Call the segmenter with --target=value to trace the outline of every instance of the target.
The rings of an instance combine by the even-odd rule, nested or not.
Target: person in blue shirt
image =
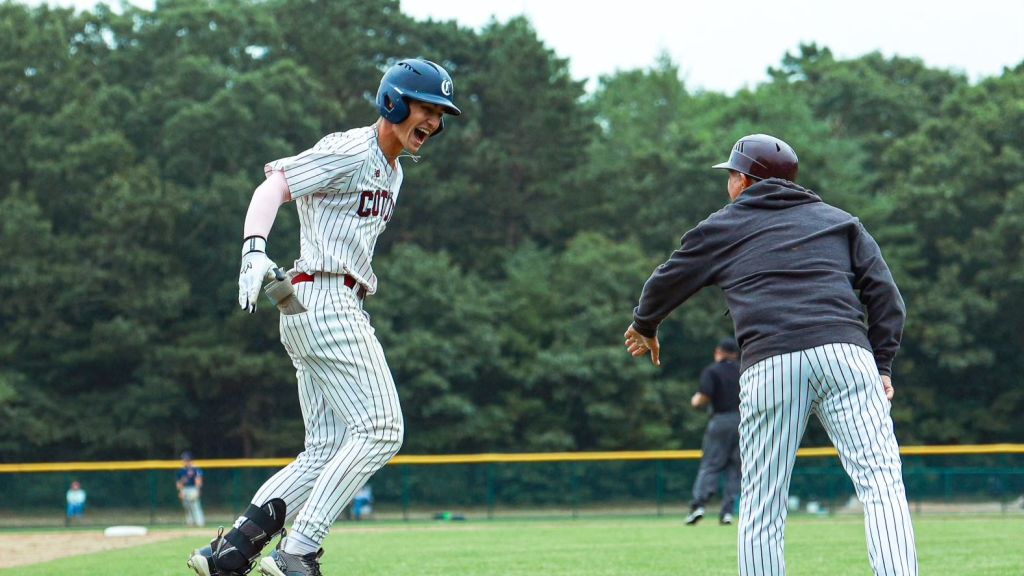
[[[83,517],[86,499],[86,492],[81,488],[81,484],[76,480],[71,483],[70,488],[66,493],[66,499],[67,507],[65,524],[68,525],[76,518],[80,520]]]
[[[176,486],[178,494],[186,513],[186,525],[202,527],[206,524],[200,499],[203,482],[203,470],[192,464],[192,454],[188,451],[184,451],[181,456],[184,466],[176,472]]]
[[[363,486],[353,499],[352,508],[353,520],[359,520],[368,519],[372,513],[372,505],[374,500],[372,490],[369,484]]]

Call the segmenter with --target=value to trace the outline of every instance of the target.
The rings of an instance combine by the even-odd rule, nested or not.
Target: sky
[[[760,0],[633,0],[628,2],[601,0],[400,0],[403,12],[418,19],[455,20],[464,26],[479,29],[494,18],[501,22],[522,14],[531,21],[540,39],[560,57],[567,58],[574,78],[591,80],[621,70],[652,67],[660,53],[667,53],[678,66],[688,89],[731,93],[767,80],[767,67],[779,65],[786,52],[796,53],[800,44],[813,42],[829,48],[838,59],[854,58],[877,50],[885,56],[918,57],[929,67],[952,69],[966,74],[972,81],[1001,74],[1003,69],[1024,62],[1024,0]],[[50,3],[87,9],[95,4],[95,0],[49,0]],[[153,0],[135,0],[134,4],[152,9]],[[440,60],[444,55],[421,55]]]

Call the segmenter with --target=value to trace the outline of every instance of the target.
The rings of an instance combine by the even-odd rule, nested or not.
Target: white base
[[[104,535],[108,537],[120,537],[143,536],[147,535],[148,531],[146,527],[142,526],[126,526],[113,526],[109,527],[104,530]]]

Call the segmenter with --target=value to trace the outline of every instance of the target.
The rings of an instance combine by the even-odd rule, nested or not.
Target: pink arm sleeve
[[[255,189],[246,216],[243,231],[243,239],[252,236],[259,236],[265,239],[268,237],[281,204],[291,200],[291,196],[287,182],[282,171],[273,171],[268,174],[266,180]]]

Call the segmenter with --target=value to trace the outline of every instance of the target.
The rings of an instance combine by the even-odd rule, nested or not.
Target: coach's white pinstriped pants
[[[295,460],[265,482],[251,501],[258,506],[277,496],[285,501],[289,517],[294,517],[293,529],[320,544],[326,536],[331,525],[354,495],[378,469],[385,465],[400,449],[405,429],[396,388],[381,347],[356,295],[351,288],[345,287],[341,275],[317,275],[315,281],[296,284],[296,294],[309,312],[280,318],[281,339],[296,370],[299,398],[305,426],[304,450]]]
[[[797,451],[811,412],[816,413],[837,449],[844,469],[849,474],[864,508],[869,561],[876,576],[916,576],[918,572],[914,535],[902,477],[901,463],[887,399],[871,352],[853,344],[831,344],[767,358],[746,369],[741,376],[741,414],[742,490],[738,548],[740,576],[784,576],[783,540],[791,475]]]

